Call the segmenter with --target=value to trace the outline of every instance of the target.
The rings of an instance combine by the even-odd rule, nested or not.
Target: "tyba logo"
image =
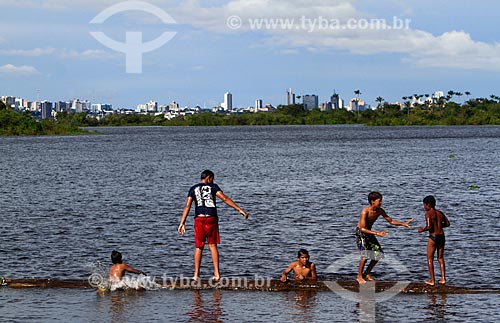
[[[148,52],[158,49],[169,41],[175,36],[177,32],[165,31],[157,38],[148,42],[142,42],[142,32],[134,31],[126,31],[126,42],[122,43],[108,37],[102,32],[89,32],[95,39],[105,46],[119,52],[125,53],[126,57],[126,73],[142,73],[142,54]],[[167,13],[160,8],[149,3],[140,1],[125,1],[109,7],[102,11],[91,20],[90,24],[103,24],[107,19],[116,14],[129,11],[141,11],[149,13],[157,17],[165,24],[176,24],[175,20]]]
[[[375,320],[376,309],[375,304],[378,302],[384,301],[396,296],[397,294],[402,292],[410,283],[410,281],[398,281],[391,287],[381,292],[375,292],[375,284],[368,282],[359,286],[359,293],[352,292],[345,288],[335,281],[324,281],[325,285],[340,296],[345,299],[359,303],[360,307],[360,322],[369,322],[363,319],[364,318],[368,317],[370,322]],[[351,266],[359,261],[359,253],[352,253],[354,254],[347,255],[336,261],[326,269],[326,273],[338,273],[344,266]],[[398,275],[408,275],[409,271],[401,262],[394,258],[387,255],[386,254],[383,262],[390,266]]]

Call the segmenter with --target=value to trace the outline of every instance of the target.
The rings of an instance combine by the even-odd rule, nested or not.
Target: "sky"
[[[233,0],[181,1],[157,0],[135,1],[87,0],[0,0],[0,94],[34,100],[65,101],[75,99],[112,104],[114,108],[134,108],[151,100],[161,105],[176,101],[182,106],[210,108],[221,104],[225,91],[233,94],[233,107],[241,108],[255,105],[255,99],[277,106],[286,102],[286,91],[290,88],[299,96],[316,94],[321,102],[326,102],[334,92],[347,101],[355,96],[354,91],[359,90],[363,100],[374,106],[379,96],[390,102],[402,101],[401,97],[416,94],[431,94],[435,91],[449,91],[470,92],[472,97],[488,97],[492,94],[500,95],[500,24],[496,16],[500,9],[500,2],[495,0],[468,1],[390,0],[366,1],[328,0]]]

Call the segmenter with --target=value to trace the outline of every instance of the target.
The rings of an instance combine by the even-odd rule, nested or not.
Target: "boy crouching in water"
[[[382,194],[378,192],[371,192],[368,196],[369,205],[362,210],[355,234],[357,246],[361,254],[361,259],[359,263],[359,267],[356,281],[360,284],[366,283],[366,281],[374,281],[370,273],[379,260],[384,258],[384,253],[376,237],[377,236],[383,237],[387,235],[388,231],[373,231],[372,227],[376,220],[381,216],[392,225],[397,226],[404,226],[409,228],[413,218],[412,218],[405,222],[396,221],[389,217],[381,207],[382,203]],[[371,261],[363,274],[363,269],[368,259],[371,259]]]
[[[286,282],[288,278],[287,276],[293,269],[294,273],[294,277],[296,281],[300,281],[309,280],[314,281],[317,279],[316,268],[315,264],[309,261],[310,257],[308,251],[304,249],[299,249],[298,254],[297,261],[292,262],[287,268],[283,271],[281,279],[282,282]]]
[[[426,222],[425,228],[419,227],[417,231],[420,233],[425,231],[429,231],[429,235],[427,251],[427,260],[430,276],[430,280],[425,282],[427,284],[433,286],[435,283],[434,266],[433,262],[436,249],[437,249],[437,259],[440,265],[441,277],[439,284],[446,284],[444,254],[445,236],[443,228],[450,226],[450,222],[443,212],[435,209],[436,201],[433,195],[428,195],[423,200],[423,205],[426,212],[425,216]]]
[[[122,262],[122,256],[120,252],[113,250],[111,255],[111,259],[113,264],[109,271],[109,280],[111,284],[116,284],[120,282],[124,276],[126,272],[145,275],[147,274],[130,266]]]

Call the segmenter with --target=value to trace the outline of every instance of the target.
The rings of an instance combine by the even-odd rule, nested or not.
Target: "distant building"
[[[349,111],[364,111],[371,108],[370,107],[370,106],[365,103],[365,101],[357,99],[358,98],[354,98],[350,100],[350,104],[348,108]]]
[[[342,100],[337,93],[333,92],[335,93],[330,97],[331,108],[335,110],[343,107],[343,103]]]
[[[112,110],[112,105],[110,104],[93,104],[92,103],[90,112],[100,112]]]
[[[291,87],[287,92],[286,103],[286,105],[291,105],[295,104],[295,93],[294,95],[293,91]]]
[[[156,101],[155,101],[152,100],[145,104],[141,104],[137,105],[136,110],[136,112],[143,113],[147,113],[151,112],[153,113],[158,111],[158,105]]]
[[[71,103],[68,101],[65,102],[61,101],[57,101],[59,102],[55,102],[54,107],[55,111],[58,112],[69,112],[71,109]]]
[[[224,111],[232,110],[232,94],[228,92],[224,93],[224,102],[220,104]]]
[[[262,101],[261,99],[257,99],[255,102],[255,108],[257,109],[261,109],[262,107]]]
[[[307,110],[317,109],[318,107],[318,101],[319,99],[317,95],[305,95],[304,94],[303,99],[304,108]]]
[[[2,96],[1,99],[7,106],[13,107],[15,106],[15,102],[16,98],[12,96]]]
[[[35,112],[39,111],[39,102],[37,101],[33,101],[28,103],[28,108],[31,112]]]
[[[52,114],[53,106],[52,102],[47,101],[43,101],[40,103],[41,115],[41,119],[48,119],[52,118]]]
[[[16,97],[15,102],[13,107],[18,110],[25,110],[26,100],[25,100],[21,98],[17,98]]]

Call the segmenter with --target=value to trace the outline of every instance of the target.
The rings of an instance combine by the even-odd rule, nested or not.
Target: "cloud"
[[[0,6],[4,8],[11,7],[36,9],[57,10],[91,9],[101,10],[107,7],[126,0],[121,1],[113,0],[70,0],[72,1],[64,0],[0,0]],[[168,4],[169,0],[142,0],[145,2],[153,4],[162,5]]]
[[[474,41],[469,34],[462,31],[451,31],[443,34],[437,37],[430,36],[427,43],[419,49],[422,49],[415,53],[410,53],[408,60],[419,66],[428,67],[441,67],[490,71],[500,71],[500,43],[490,44],[482,42]]]
[[[36,48],[34,49],[28,50],[18,49],[0,50],[0,54],[4,55],[23,56],[39,56],[52,54],[54,52],[54,48],[48,48],[44,49]]]
[[[448,31],[436,36],[428,31],[412,28],[412,21],[408,17],[396,16],[401,9],[403,14],[411,13],[411,9],[407,5],[398,7],[395,12],[387,12],[384,17],[377,17],[373,12],[364,12],[354,6],[356,2],[344,0],[293,0],[289,1],[267,0],[233,0],[217,7],[203,7],[199,1],[192,0],[179,7],[172,14],[178,22],[218,33],[257,33],[264,37],[264,45],[278,53],[286,55],[302,50],[312,53],[333,50],[342,50],[357,55],[400,54],[403,62],[426,68],[449,68],[494,71],[500,71],[500,44],[475,41],[467,31]]]
[[[82,51],[70,50],[65,50],[60,53],[62,58],[67,58],[88,59],[109,59],[111,58],[122,57],[116,53],[111,53],[106,51],[100,50],[86,50]]]
[[[207,69],[207,67],[203,65],[198,65],[190,67],[190,70],[193,71],[202,71]]]
[[[31,66],[24,66],[26,65],[21,66],[17,66],[10,64],[5,64],[7,65],[0,66],[0,73],[1,73],[26,76],[40,74],[38,70],[35,68]]]

